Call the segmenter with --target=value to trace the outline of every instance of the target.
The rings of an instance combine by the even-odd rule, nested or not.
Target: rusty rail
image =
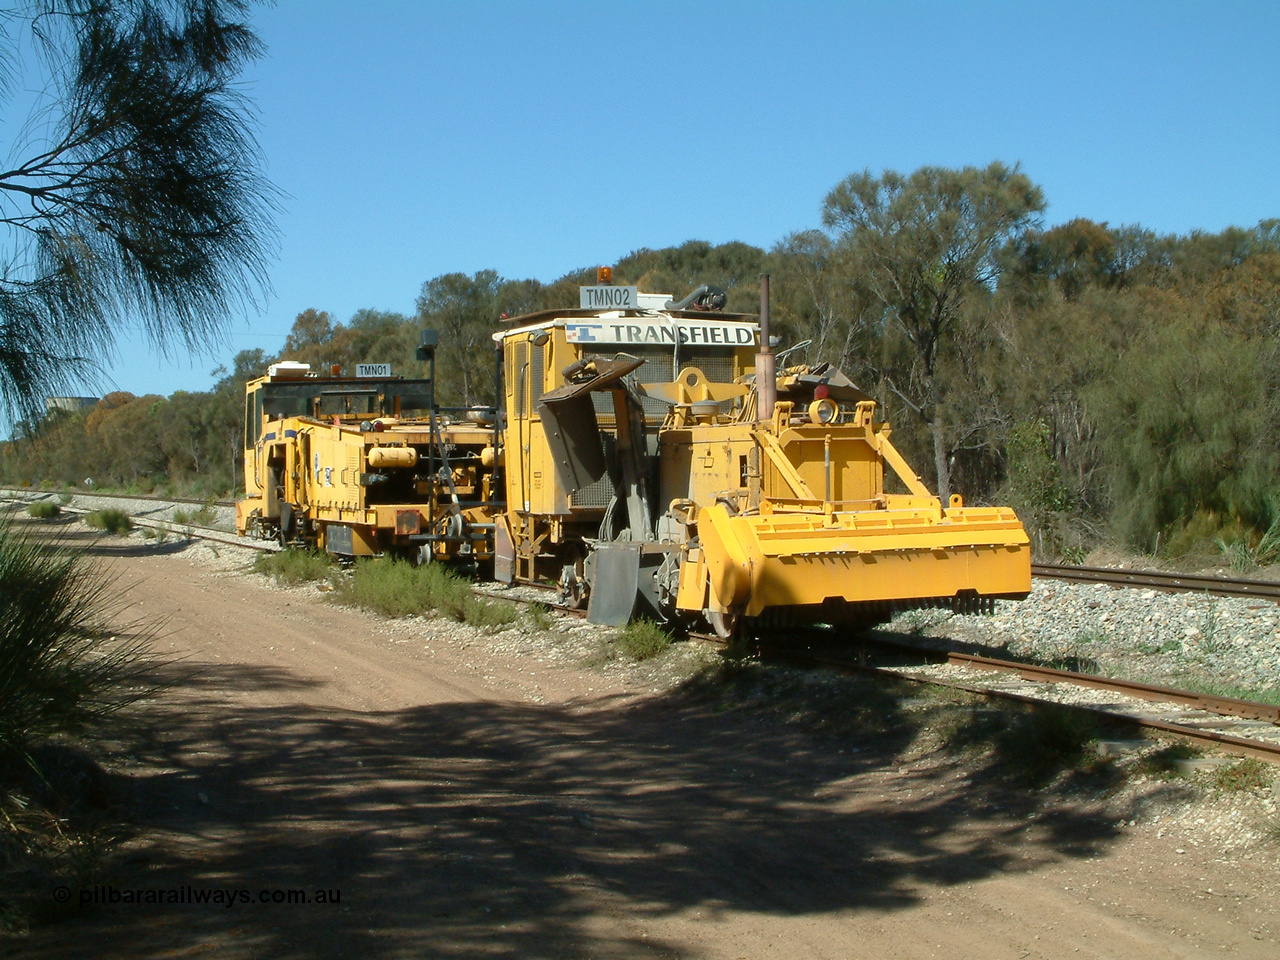
[[[1013,673],[1027,680],[1048,683],[1066,683],[1115,692],[1151,702],[1160,702],[1230,717],[1280,724],[1280,706],[1096,676],[1012,661],[1006,661],[966,654],[923,649],[913,645],[876,641],[875,645],[923,656],[935,663],[943,662],[985,670]],[[933,684],[985,696],[1031,705],[1053,704],[1069,708],[1086,710],[1148,729],[1164,732],[1207,745],[1229,754],[1280,764],[1280,743],[1240,736],[1161,719],[1138,716],[1115,708],[1090,703],[1068,703],[934,677],[919,677],[883,667],[867,665],[805,649],[781,651],[783,657],[845,672],[868,673],[923,684]]]
[[[1032,564],[1032,576],[1075,583],[1098,583],[1118,587],[1145,588],[1168,592],[1197,592],[1214,596],[1260,599],[1280,603],[1280,583],[1240,578],[1226,578],[1204,575],[1050,564]]]

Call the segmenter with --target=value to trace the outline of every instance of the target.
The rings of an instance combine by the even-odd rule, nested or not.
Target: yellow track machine
[[[245,454],[245,498],[237,503],[238,533],[311,546],[345,557],[392,553],[423,561],[438,559],[475,563],[491,557],[494,468],[499,457],[495,412],[469,411],[470,419],[454,423],[434,403],[432,379],[412,380],[393,377],[379,364],[352,377],[315,375],[306,364],[284,362],[273,365],[267,375],[246,385]],[[428,335],[419,355],[431,360],[434,339]]]
[[[583,309],[526,315],[495,336],[505,361],[506,510],[495,512],[495,576],[503,581],[557,578],[565,601],[587,604],[591,621],[620,625],[635,615],[703,617],[723,636],[730,636],[744,618],[758,625],[787,622],[864,622],[905,607],[933,605],[977,610],[995,598],[1022,598],[1030,589],[1030,541],[1012,509],[965,507],[958,495],[945,505],[932,495],[889,442],[889,425],[874,421],[875,402],[826,364],[776,370],[767,330],[767,281],[760,319],[710,310],[717,292],[703,288],[679,304],[629,288],[583,288]],[[886,464],[907,492],[885,492]],[[592,298],[603,298],[616,309],[591,308]]]
[[[889,425],[875,420],[875,403],[838,371],[824,364],[777,368],[769,338],[766,280],[760,318],[723,312],[724,293],[704,286],[680,302],[607,283],[582,288],[580,309],[547,311],[516,318],[496,335],[501,401],[495,410],[446,410],[435,405],[432,378],[405,381],[378,364],[348,376],[318,376],[303,364],[280,363],[246,387],[245,497],[237,506],[238,531],[352,556],[390,554],[460,563],[504,581],[556,581],[566,603],[585,605],[592,621],[618,625],[637,615],[707,621],[724,637],[743,624],[867,622],[904,607],[935,605],[978,610],[995,598],[1021,598],[1030,588],[1029,538],[1011,509],[965,506],[957,495],[945,504],[931,494],[891,444]],[[435,334],[426,330],[420,357],[433,363]],[[886,471],[899,480],[902,493],[886,491]]]

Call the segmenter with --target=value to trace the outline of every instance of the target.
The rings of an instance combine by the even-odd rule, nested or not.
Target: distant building
[[[80,412],[91,408],[97,404],[100,398],[96,397],[46,397],[46,414],[58,411],[72,413]]]

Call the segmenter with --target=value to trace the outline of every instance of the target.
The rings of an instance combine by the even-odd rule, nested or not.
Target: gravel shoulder
[[[84,547],[107,561],[127,599],[118,623],[161,623],[156,643],[170,686],[148,706],[150,736],[110,759],[113,788],[129,826],[108,887],[82,883],[64,920],[13,946],[22,957],[330,957],[877,958],[956,957],[1271,958],[1280,953],[1278,850],[1240,829],[1265,813],[1263,795],[1217,793],[1196,782],[1152,780],[1106,796],[1012,790],[979,761],[936,751],[886,714],[861,737],[838,736],[777,703],[762,706],[678,681],[717,653],[688,643],[645,665],[610,657],[600,630],[573,620],[539,633],[525,622],[493,634],[436,619],[387,620],[331,604],[314,587],[283,589],[242,571],[249,560],[237,549],[85,536]],[[252,901],[226,904],[91,902],[111,891],[243,891]],[[855,696],[835,679],[791,677],[792,686],[819,685],[816,703]],[[261,892],[305,890],[310,904],[258,903]],[[891,710],[929,710],[925,700],[893,703]]]

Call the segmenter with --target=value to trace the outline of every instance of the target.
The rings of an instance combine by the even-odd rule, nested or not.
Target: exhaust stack
[[[760,333],[760,351],[756,356],[756,367],[755,374],[758,404],[758,420],[769,421],[773,419],[776,400],[776,365],[770,339],[770,303],[769,274],[761,274],[759,278],[761,285],[761,300],[759,325]]]

